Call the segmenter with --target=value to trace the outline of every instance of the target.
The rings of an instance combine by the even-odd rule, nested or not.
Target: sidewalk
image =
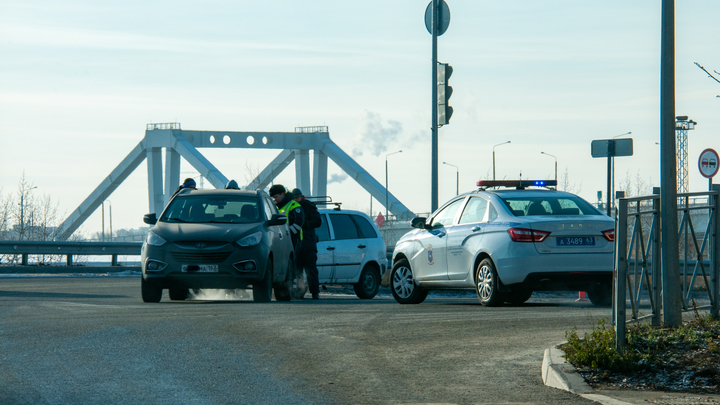
[[[612,389],[596,390],[589,386],[571,364],[566,362],[564,358],[564,352],[554,347],[545,350],[542,366],[542,378],[545,385],[568,391],[588,399],[607,405],[648,404],[665,404],[669,405],[682,404],[686,405],[703,404],[720,404],[720,395],[710,394],[677,393],[671,392]]]

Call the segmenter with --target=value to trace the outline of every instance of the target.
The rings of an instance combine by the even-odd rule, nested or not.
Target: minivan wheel
[[[168,291],[169,298],[172,300],[184,300],[187,298],[189,291],[187,288],[169,288]]]
[[[286,271],[286,275],[284,281],[280,284],[275,287],[274,288],[275,297],[276,301],[290,301],[291,299],[292,278],[294,273],[294,266],[291,258],[288,262],[288,267]]]
[[[502,295],[499,290],[499,282],[494,264],[491,260],[486,258],[480,262],[476,269],[475,275],[476,285],[476,291],[481,304],[485,306],[496,306],[501,304],[503,300]]]
[[[152,302],[156,303],[161,301],[162,293],[162,289],[155,284],[151,282],[145,280],[145,278],[141,275],[141,294],[143,302]]]
[[[263,279],[253,283],[253,298],[254,302],[270,302],[272,297],[272,273],[273,265],[272,260],[268,260],[266,270]]]
[[[371,299],[378,294],[380,283],[380,278],[376,269],[369,265],[367,265],[363,270],[357,283],[353,285],[356,295],[362,299]]]
[[[404,259],[397,262],[393,267],[390,279],[391,291],[396,301],[401,304],[419,304],[425,300],[429,291],[417,286],[414,281],[414,277],[408,261]]]

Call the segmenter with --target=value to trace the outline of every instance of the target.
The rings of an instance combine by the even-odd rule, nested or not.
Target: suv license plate
[[[556,237],[556,246],[595,246],[595,237]]]
[[[199,273],[218,273],[218,265],[182,265],[181,270],[182,272]]]

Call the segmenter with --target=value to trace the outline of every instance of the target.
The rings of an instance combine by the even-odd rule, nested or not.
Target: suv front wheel
[[[414,281],[414,277],[411,269],[408,260],[404,259],[397,262],[393,267],[390,280],[392,294],[397,302],[401,304],[419,304],[425,300],[429,291],[417,286]]]

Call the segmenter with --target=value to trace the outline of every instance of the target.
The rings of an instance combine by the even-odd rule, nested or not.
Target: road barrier
[[[656,326],[661,324],[663,311],[671,310],[663,307],[662,291],[663,279],[670,276],[662,274],[660,233],[660,192],[657,188],[652,195],[619,199],[616,222],[613,319],[615,325],[617,349],[622,350],[626,343],[626,324],[648,319]],[[719,186],[714,184],[712,192],[678,193],[678,214],[679,224],[678,245],[671,248],[678,249],[679,256],[678,269],[679,279],[665,281],[679,284],[682,293],[681,302],[681,311],[706,309],[714,316],[718,316],[720,288],[720,222],[717,215],[720,210]],[[692,294],[702,290],[706,291],[710,302],[708,306],[696,306]],[[690,204],[690,198],[705,197],[706,203]],[[646,300],[649,307],[649,313],[641,314],[640,307]]]
[[[29,274],[46,273],[98,273],[119,272],[131,270],[140,271],[140,266],[119,265],[117,256],[137,256],[141,254],[142,243],[136,242],[87,242],[65,241],[0,241],[0,255],[6,256],[3,261],[9,263],[0,265],[0,274],[25,273]],[[75,263],[76,256],[110,256],[110,266],[95,266]],[[34,256],[38,259],[31,262],[28,257]],[[64,266],[60,259],[65,256]]]

